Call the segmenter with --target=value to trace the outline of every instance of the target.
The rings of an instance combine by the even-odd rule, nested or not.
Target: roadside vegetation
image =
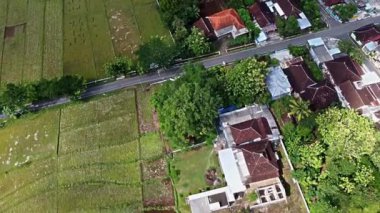
[[[217,116],[217,110],[223,106],[233,105],[242,106],[253,103],[266,103],[269,99],[269,94],[266,88],[265,79],[268,65],[268,61],[259,61],[253,57],[242,61],[234,65],[226,67],[217,67],[207,70],[203,66],[196,64],[189,64],[184,67],[185,74],[175,81],[166,82],[153,96],[152,102],[157,110],[161,129],[172,142],[180,146],[186,146],[203,141],[210,137],[210,133],[215,132],[215,119]]]
[[[68,96],[74,100],[78,99],[86,87],[85,85],[85,81],[82,77],[72,76],[64,76],[59,78],[55,78],[50,80],[43,79],[39,81],[34,83],[22,84],[15,84],[11,83],[7,84],[5,89],[0,97],[0,102],[1,112],[10,117],[11,118],[15,118],[20,115],[28,111],[30,104],[40,101],[44,100],[48,100],[64,96]]]
[[[333,9],[335,12],[343,22],[347,22],[348,21],[352,18],[354,17],[354,16],[358,11],[358,10],[357,6],[353,3],[350,3],[346,4],[339,4],[335,6],[334,7]]]

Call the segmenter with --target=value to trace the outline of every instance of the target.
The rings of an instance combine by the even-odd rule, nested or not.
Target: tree
[[[295,16],[291,16],[286,20],[286,24],[284,30],[288,36],[292,36],[295,35],[300,34],[301,31],[296,17]]]
[[[279,34],[285,37],[293,36],[299,34],[300,34],[301,30],[298,24],[297,18],[293,16],[291,16],[286,20],[280,17],[276,17],[276,19],[275,21]]]
[[[180,43],[184,42],[184,41],[187,37],[189,33],[188,32],[183,21],[180,19],[176,17],[172,24],[172,28],[174,29],[174,33],[173,36],[176,42]]]
[[[335,6],[334,9],[334,10],[343,22],[349,21],[358,11],[358,10],[355,4],[351,3],[347,4],[340,4]]]
[[[25,86],[20,84],[21,85],[12,84],[14,83],[9,83],[8,85],[7,83],[5,90],[2,95],[1,97],[2,111],[8,115],[8,116],[15,117],[15,116],[18,112],[26,110],[26,105],[32,101],[28,96],[29,92],[27,91],[28,87]]]
[[[351,109],[343,109],[331,108],[319,115],[316,120],[318,125],[318,130],[321,137],[322,141],[328,145],[328,149],[330,157],[339,158],[358,159],[364,155],[370,155],[374,150],[377,141],[376,136],[376,132],[371,121],[367,118],[361,116]]]
[[[106,73],[111,76],[116,77],[123,75],[126,75],[134,71],[136,71],[136,66],[132,60],[125,57],[116,57],[113,61],[105,64],[104,67]]]
[[[171,27],[174,20],[177,18],[183,21],[185,25],[187,25],[194,21],[195,19],[199,17],[199,10],[198,6],[199,2],[198,0],[161,0],[159,1],[160,5],[160,9],[162,13],[163,20],[166,22],[169,27]]]
[[[357,170],[355,173],[354,181],[359,185],[365,187],[371,182],[375,180],[375,178],[373,175],[373,170],[367,166],[361,165]]]
[[[162,105],[156,105],[160,121],[160,126],[165,134],[167,136],[174,142],[178,144],[184,143],[188,143],[192,141],[196,141],[207,136],[208,132],[214,131],[214,120],[217,116],[217,110],[221,105],[221,98],[217,96],[213,96],[210,90],[200,87],[200,85],[196,83],[183,83],[177,89],[172,82],[165,85],[163,89],[158,92],[158,96],[162,92],[166,93],[170,92],[171,94]]]
[[[207,53],[210,52],[210,44],[207,40],[202,32],[198,29],[194,27],[193,27],[191,31],[191,34],[187,37],[186,42],[186,44],[189,50],[196,56],[202,55]]]
[[[160,37],[156,36],[154,37],[153,37],[147,42],[141,45],[140,46],[137,52],[137,55],[139,59],[139,62],[142,68],[143,69],[147,71],[148,69],[156,67],[164,67],[164,68],[170,65],[174,59],[175,57],[175,52],[176,52],[175,48],[167,43],[163,37]]]
[[[309,109],[310,105],[308,101],[304,101],[301,99],[293,99],[291,100],[290,101],[290,106],[289,104],[290,110],[290,114],[294,116],[298,122],[311,115],[311,110]]]
[[[238,11],[239,15],[242,19],[249,32],[249,37],[252,39],[256,39],[258,38],[261,31],[260,28],[258,28],[256,24],[252,21],[251,16],[247,10],[248,9],[243,8],[239,8]]]
[[[263,102],[263,100],[268,94],[266,87],[265,79],[268,72],[267,67],[267,63],[258,61],[254,58],[250,58],[241,61],[232,68],[226,70],[225,76],[226,84],[226,88],[233,102],[234,103],[241,106],[251,104],[254,102]]]
[[[222,85],[222,79],[219,79],[220,74],[215,70],[206,70],[202,65],[196,64],[189,64],[184,67],[184,75],[175,81],[166,83],[153,95],[152,102],[156,109],[160,120],[161,128],[165,134],[169,138],[178,145],[187,145],[191,142],[198,142],[206,139],[209,134],[214,131],[214,120],[217,115],[217,111],[222,105],[222,97],[218,94],[225,94]]]
[[[351,41],[345,40],[340,40],[338,44],[340,50],[348,55],[355,61],[360,64],[362,64],[364,61],[365,57],[362,53],[360,49],[355,46]]]
[[[314,169],[319,169],[322,167],[323,157],[325,150],[323,146],[320,142],[316,142],[314,143],[309,145],[305,145],[301,146],[299,150],[300,160],[302,167],[310,167]]]
[[[321,16],[318,1],[316,0],[303,0],[305,1],[301,1],[302,5],[302,11],[304,11],[307,17],[311,20],[312,26],[315,29],[319,29],[323,27],[324,25],[321,19]]]

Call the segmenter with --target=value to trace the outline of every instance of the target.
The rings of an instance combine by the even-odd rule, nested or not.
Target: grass
[[[161,20],[155,0],[53,0],[1,0],[0,6],[0,77],[2,84],[36,81],[42,78],[50,79],[64,75],[80,75],[89,80],[99,79],[107,76],[102,66],[116,55],[126,55],[134,58],[134,53],[140,44],[147,41],[150,37],[155,35],[164,36],[170,39],[170,33]],[[25,26],[22,30],[17,31],[15,36],[3,41],[5,26],[9,27],[18,25]]]
[[[160,138],[160,135],[157,133],[149,133],[144,135],[140,138],[141,150],[141,159],[146,160],[153,160],[157,159],[161,157],[163,153],[163,143]]]
[[[167,179],[166,161],[162,153],[163,145],[158,133],[148,133],[140,138],[137,123],[136,99],[134,90],[124,90],[102,97],[98,97],[83,103],[75,103],[59,108],[50,109],[38,114],[31,114],[18,120],[9,122],[6,127],[0,130],[0,212],[46,212],[57,211],[62,212],[79,211],[141,212],[145,209],[170,209],[174,205],[171,184]],[[158,199],[162,194],[166,195]],[[143,195],[144,190],[147,194]]]
[[[174,169],[179,171],[179,179],[174,181],[175,187],[179,197],[178,203],[178,207],[181,212],[189,212],[190,210],[188,205],[186,204],[185,199],[188,195],[198,193],[210,186],[206,184],[205,176],[206,170],[213,167],[217,169],[218,173],[221,174],[217,157],[213,150],[213,146],[204,146],[197,149],[184,152],[175,153],[172,165]]]
[[[154,93],[159,87],[160,86],[149,86],[151,87],[138,86],[136,90],[136,94],[138,105],[138,113],[140,124],[139,122],[140,128],[140,132],[143,133],[154,131],[157,129],[154,119],[154,107],[151,103],[151,98]]]

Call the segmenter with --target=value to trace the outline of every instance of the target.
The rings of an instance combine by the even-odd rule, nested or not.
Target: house
[[[248,8],[249,12],[252,17],[257,23],[264,33],[268,33],[276,31],[277,28],[275,24],[275,17],[273,13],[270,10],[268,6],[265,2],[256,2]]]
[[[210,16],[204,17],[206,18],[201,18],[195,22],[193,26],[201,30],[207,37],[214,36],[217,38],[227,35],[232,35],[233,38],[248,33],[248,30],[241,19],[237,12],[233,9],[228,9],[221,11]]]
[[[368,54],[368,53],[377,49],[379,45],[380,39],[380,30],[376,25],[372,24],[365,26],[356,30],[351,33],[351,37],[356,41],[356,43],[362,47],[364,52]]]
[[[276,67],[273,67],[269,68],[269,72],[266,78],[266,84],[273,100],[276,100],[289,95],[291,94],[292,89],[287,77],[284,73],[280,66]]]
[[[344,107],[351,108],[357,110],[362,114],[370,118],[375,122],[379,122],[380,118],[377,116],[380,109],[380,78],[375,72],[367,71],[361,68],[360,65],[347,56],[344,56],[325,63],[324,67],[329,72],[331,80],[336,88],[339,97]]]
[[[224,141],[224,146],[230,148],[249,143],[253,142],[257,142],[263,140],[268,140],[274,143],[278,142],[280,138],[280,134],[275,121],[272,115],[267,106],[254,105],[246,107],[230,112],[219,115],[220,129],[219,139]]]
[[[320,110],[328,107],[333,103],[339,101],[338,96],[332,84],[328,80],[324,80],[320,82],[316,82],[311,76],[311,72],[305,63],[302,58],[298,57],[287,62],[288,63],[283,63],[284,73],[287,75],[294,92],[302,98],[302,99],[310,102],[310,105],[313,110]]]
[[[301,30],[303,30],[311,27],[312,26],[310,22],[304,13],[299,9],[298,8],[295,3],[290,0],[276,0],[276,1],[273,5],[274,11],[276,11],[277,15],[286,19],[287,19],[291,16],[293,16],[297,18],[298,24]]]
[[[221,150],[218,153],[219,162],[226,180],[227,186],[212,190],[192,195],[187,198],[187,202],[190,206],[192,213],[206,213],[221,210],[233,206],[236,201],[244,197],[247,190],[247,186],[261,192],[259,201],[255,205],[267,205],[278,202],[285,201],[286,199],[285,191],[279,178],[280,175],[279,170],[278,159],[272,146],[270,141],[262,141],[249,145],[245,145],[240,148],[233,149],[229,148]],[[267,190],[271,188],[277,190]]]
[[[219,164],[224,175],[227,186],[212,190],[188,196],[186,200],[189,205],[192,213],[209,213],[225,209],[230,207],[250,193],[256,193],[258,199],[250,203],[250,209],[262,207],[276,203],[286,201],[286,193],[280,179],[280,167],[278,162],[279,158],[275,150],[273,145],[276,145],[275,137],[280,141],[280,136],[279,131],[272,115],[267,106],[253,105],[240,109],[220,114],[220,130],[219,141],[226,142],[225,147],[218,151]],[[230,138],[234,142],[233,147],[231,143]]]
[[[333,50],[329,50],[322,38],[318,37],[320,38],[316,38],[308,40],[308,44],[310,51],[310,53],[313,59],[319,66],[323,64],[322,63],[333,60],[334,58],[333,56],[338,53],[340,53],[340,52],[339,48],[338,51]]]
[[[323,0],[324,4],[329,7],[333,6],[338,4],[345,3],[345,0]]]

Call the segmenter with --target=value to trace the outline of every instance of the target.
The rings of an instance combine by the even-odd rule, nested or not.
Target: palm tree
[[[309,108],[310,105],[308,101],[304,101],[301,99],[292,99],[293,100],[290,100],[289,108],[290,106],[290,111],[289,113],[295,117],[297,121],[298,122],[311,115],[311,111]]]

